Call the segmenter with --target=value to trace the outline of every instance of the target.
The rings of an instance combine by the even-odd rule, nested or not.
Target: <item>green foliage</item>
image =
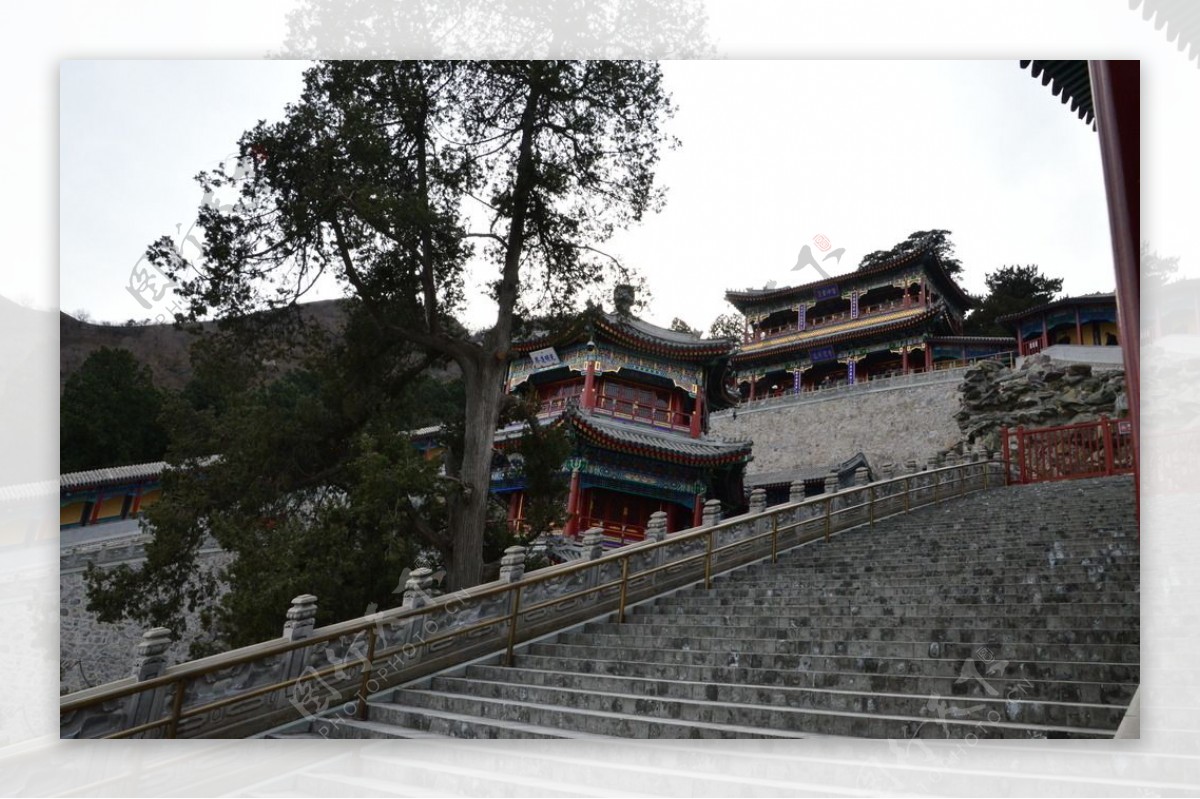
[[[631,282],[630,272],[596,248],[616,231],[660,207],[663,193],[653,180],[661,146],[672,143],[659,127],[673,112],[657,63],[632,61],[335,61],[318,63],[306,73],[303,94],[279,122],[262,122],[240,138],[243,174],[203,173],[198,178],[206,192],[239,191],[232,210],[204,205],[196,222],[204,237],[197,267],[182,260],[168,236],[151,245],[147,259],[175,281],[187,311],[180,318],[247,318],[251,310],[289,308],[321,281],[338,283],[360,305],[383,352],[406,344],[453,361],[462,373],[465,403],[461,432],[447,450],[446,469],[450,489],[448,539],[443,549],[454,588],[478,582],[493,438],[501,401],[499,388],[517,320],[542,307],[573,308],[614,281]],[[453,322],[466,301],[465,271],[468,265],[487,280],[485,292],[496,303],[495,325],[473,337]]]
[[[348,320],[345,338],[308,353],[299,368],[280,375],[262,374],[260,351],[233,333],[193,347],[197,384],[169,400],[165,415],[171,434],[170,462],[182,465],[164,475],[163,497],[146,512],[155,533],[143,565],[88,570],[89,606],[103,622],[126,618],[183,632],[185,610],[206,609],[202,623],[212,639],[193,649],[192,655],[278,636],[291,597],[309,592],[319,596],[319,624],[349,618],[398,602],[398,575],[432,552],[432,560],[444,559],[447,490],[434,462],[425,461],[406,435],[416,421],[458,421],[461,416],[461,386],[437,384],[426,372],[430,363],[407,348],[387,348],[370,334],[371,323],[358,310]],[[196,553],[209,537],[233,558],[223,570],[204,569]]]
[[[979,305],[969,313],[964,322],[964,331],[967,335],[990,336],[1011,336],[1013,332],[996,322],[997,318],[1050,302],[1061,291],[1063,279],[1043,276],[1037,265],[1022,266],[1005,266],[986,275],[985,280],[988,292],[981,300]]]
[[[712,339],[723,338],[730,338],[741,341],[745,328],[745,319],[739,314],[722,314],[717,316],[709,328],[708,337]]]
[[[149,368],[138,362],[129,350],[104,347],[92,353],[67,380],[61,397],[60,414],[60,469],[66,472],[161,460],[166,449],[166,434],[158,419],[162,406],[162,396],[154,386]]]
[[[676,332],[688,333],[698,336],[702,335],[700,331],[692,327],[679,317],[672,318],[669,329]]]
[[[1148,243],[1142,242],[1140,249],[1140,266],[1142,283],[1146,290],[1151,292],[1166,286],[1178,278],[1178,267],[1179,257],[1160,257],[1157,251],[1152,251]]]
[[[948,274],[956,275],[962,272],[963,267],[960,261],[954,257],[954,246],[950,239],[951,231],[937,229],[926,231],[918,231],[911,234],[903,241],[898,243],[888,250],[874,251],[865,256],[857,268],[863,270],[901,258],[930,248],[938,258]]]

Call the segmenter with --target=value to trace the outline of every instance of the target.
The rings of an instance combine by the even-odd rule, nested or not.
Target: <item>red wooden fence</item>
[[[1058,480],[1075,479],[1133,473],[1135,464],[1131,421],[1127,419],[1111,420],[1102,416],[1098,421],[1036,429],[1001,427],[1002,449],[1008,482],[1022,484]]]

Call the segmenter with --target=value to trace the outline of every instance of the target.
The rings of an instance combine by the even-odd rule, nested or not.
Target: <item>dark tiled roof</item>
[[[744,483],[749,488],[786,485],[798,481],[822,480],[832,474],[837,474],[842,482],[853,478],[854,471],[860,467],[865,467],[870,471],[870,465],[864,453],[860,452],[839,464],[823,467],[802,464],[796,468],[745,474]]]
[[[1063,104],[1069,103],[1071,111],[1076,113],[1080,119],[1094,127],[1094,112],[1088,62],[1084,60],[1020,60],[1019,64],[1022,69],[1028,68],[1035,79],[1040,78],[1043,86],[1049,85],[1054,96],[1060,97]]]
[[[592,443],[611,449],[638,454],[662,457],[670,460],[701,465],[716,465],[746,461],[750,455],[752,445],[751,441],[730,441],[708,437],[692,438],[684,433],[656,429],[644,424],[623,422],[603,415],[573,408],[564,416],[580,435]]]
[[[579,321],[557,335],[541,334],[513,343],[513,352],[526,353],[546,347],[587,340],[589,321],[596,340],[609,340],[640,351],[687,360],[707,360],[732,354],[737,342],[730,338],[703,339],[691,333],[669,330],[633,316],[623,317],[594,308],[580,315]]]
[[[72,489],[86,486],[109,485],[159,477],[167,466],[164,461],[112,467],[62,474],[60,478],[60,489]]]
[[[1001,323],[1018,320],[1056,308],[1098,304],[1112,304],[1115,308],[1116,302],[1116,297],[1114,293],[1096,293],[1071,297],[1067,297],[1017,312],[995,318],[997,323]]]
[[[795,286],[770,289],[737,291],[731,290],[726,292],[726,300],[742,310],[740,303],[747,304],[765,300],[778,299],[807,294],[822,286],[843,283],[852,283],[863,277],[876,275],[903,268],[925,260],[932,265],[931,276],[935,277],[942,288],[951,292],[962,306],[970,307],[976,303],[944,269],[936,255],[928,248],[896,258],[891,261],[869,268]]]

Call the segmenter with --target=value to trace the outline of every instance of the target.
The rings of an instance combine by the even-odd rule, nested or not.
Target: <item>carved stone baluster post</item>
[[[604,554],[603,542],[604,534],[603,528],[594,527],[585,531],[581,538],[583,553],[582,557],[586,560],[597,560]],[[600,568],[596,566],[589,569],[585,572],[587,588],[595,588],[600,582]]]
[[[751,491],[749,502],[749,514],[753,515],[764,512],[767,506],[766,490],[761,488],[756,488]]]
[[[423,607],[429,604],[432,598],[431,591],[433,580],[431,569],[422,567],[410,572],[403,596],[402,607],[408,609],[415,609]]]
[[[162,675],[169,664],[167,652],[171,644],[171,630],[163,627],[157,627],[144,632],[142,640],[136,645],[132,676],[139,682],[147,681]],[[168,687],[164,686],[131,695],[127,698],[126,713],[128,720],[126,727],[133,727],[163,718]],[[164,733],[161,729],[146,734],[156,737],[162,737]]]
[[[526,548],[522,546],[511,546],[506,548],[500,562],[499,578],[501,582],[514,582],[519,580],[523,577],[526,554]]]

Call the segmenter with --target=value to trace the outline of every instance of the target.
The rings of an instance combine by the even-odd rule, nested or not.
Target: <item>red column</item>
[[[902,374],[907,374],[909,371],[908,350],[908,346],[902,347]]]
[[[932,345],[928,342],[925,343],[925,371],[932,371],[933,367]]]
[[[1048,340],[1048,332],[1045,315],[1043,313],[1042,318],[1042,324],[1043,330],[1041,338],[1041,349],[1043,350],[1049,345]]]
[[[581,404],[583,408],[590,409],[595,407],[595,395],[594,374],[595,370],[594,361],[589,359],[586,370],[585,379]]]
[[[691,417],[690,428],[690,434],[692,438],[698,438],[702,430],[702,424],[703,395],[701,388],[698,386]]]
[[[1076,320],[1076,334],[1077,332],[1076,342],[1079,346],[1083,344],[1082,330],[1078,306],[1075,310]]]
[[[697,494],[694,503],[692,527],[699,527],[703,520],[704,494]]]
[[[98,491],[96,497],[95,503],[93,507],[89,524],[93,524],[97,523],[104,498],[104,491]]]
[[[130,517],[136,517],[139,511],[143,490],[143,484],[138,482],[136,489],[135,494],[130,511]]]
[[[753,401],[755,398],[756,379],[754,375],[750,375],[750,383],[749,400]]]
[[[567,507],[567,519],[564,534],[570,538],[578,534],[579,514],[579,503],[580,479],[578,469],[573,470],[570,483]]]
[[[518,499],[520,492],[513,492],[510,496],[507,518],[510,528],[513,528],[513,523],[518,517]]]

